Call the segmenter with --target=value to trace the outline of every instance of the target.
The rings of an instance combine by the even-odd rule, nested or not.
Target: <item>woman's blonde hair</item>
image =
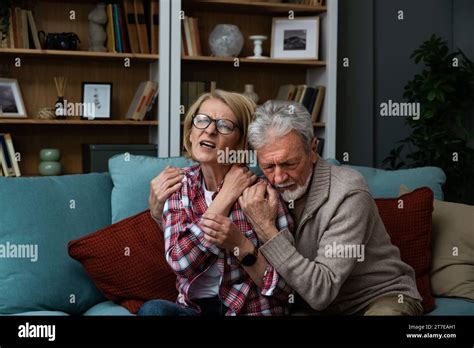
[[[240,142],[237,149],[248,149],[247,136],[248,127],[253,118],[256,107],[256,104],[251,100],[240,93],[232,92],[217,89],[212,92],[206,93],[200,96],[196,102],[189,108],[184,121],[184,137],[183,142],[186,156],[194,160],[190,138],[190,134],[192,130],[192,118],[199,110],[201,106],[206,100],[215,99],[219,100],[225,104],[230,108],[237,119],[237,124],[240,129]]]

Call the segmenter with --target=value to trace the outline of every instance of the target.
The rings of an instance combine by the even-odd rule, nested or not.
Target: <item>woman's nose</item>
[[[206,133],[209,134],[216,134],[217,132],[217,127],[215,122],[211,122],[211,124],[209,124],[209,125],[205,130]]]

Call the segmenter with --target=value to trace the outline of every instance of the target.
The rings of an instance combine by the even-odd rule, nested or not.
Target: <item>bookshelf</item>
[[[247,0],[177,0],[172,13],[176,14],[182,10],[186,16],[197,18],[199,26],[198,30],[203,52],[202,56],[181,56],[181,39],[175,47],[172,55],[181,57],[178,64],[174,64],[171,68],[172,81],[217,81],[217,88],[240,92],[244,91],[244,84],[253,84],[255,91],[259,96],[259,104],[276,97],[279,87],[288,84],[305,84],[309,86],[326,85],[326,94],[319,122],[313,124],[316,136],[325,138],[323,157],[335,157],[335,149],[337,61],[337,17],[338,5],[337,0],[325,0],[325,6],[320,6],[285,3],[262,2]],[[296,18],[300,16],[321,16],[320,35],[320,60],[263,59],[257,60],[246,58],[253,55],[253,43],[248,39],[250,35],[265,35],[269,38],[263,42],[263,54],[270,57],[272,25],[272,17],[286,17],[292,10]],[[239,67],[234,66],[234,58],[212,57],[207,39],[216,24],[237,24],[244,37],[244,46],[239,56]],[[170,132],[180,135],[179,122],[173,120],[179,119],[179,98],[173,98],[170,107]],[[175,156],[181,153],[181,139],[175,139],[171,144],[170,152]],[[176,32],[174,38],[181,38],[181,23],[177,22],[170,27]],[[180,92],[179,83],[171,83],[171,91],[177,96]]]
[[[13,6],[25,5],[33,11],[37,28],[47,33],[62,32],[75,32],[81,40],[79,50],[70,51],[22,48],[0,48],[0,77],[18,79],[23,99],[28,115],[27,119],[0,117],[0,133],[11,133],[16,152],[21,154],[20,168],[23,176],[38,176],[39,151],[44,148],[57,148],[61,150],[62,174],[82,174],[82,144],[149,144],[157,141],[155,135],[159,126],[157,105],[153,109],[152,119],[142,121],[127,120],[125,116],[136,91],[141,81],[159,79],[159,55],[148,53],[89,52],[89,26],[88,15],[100,1],[88,0],[40,0],[32,2],[13,2]],[[69,117],[63,120],[50,120],[38,119],[39,110],[46,107],[54,107],[57,97],[53,76],[64,76],[68,78],[68,83],[65,98],[69,103],[78,103],[82,101],[82,82],[104,82],[111,83],[113,87],[111,119],[86,120],[79,117]],[[70,12],[74,10],[75,18],[71,21]],[[15,66],[19,58],[21,63],[20,67]],[[113,2],[122,5],[122,0]],[[125,61],[129,62],[129,66],[125,66]]]

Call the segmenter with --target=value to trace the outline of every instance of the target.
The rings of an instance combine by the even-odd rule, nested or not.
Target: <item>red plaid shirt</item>
[[[269,263],[263,277],[263,287],[259,289],[230,250],[221,249],[205,240],[200,224],[200,219],[208,208],[202,186],[202,173],[199,165],[184,169],[185,175],[181,189],[175,193],[166,201],[163,214],[165,241],[166,260],[177,275],[177,287],[179,294],[177,302],[186,306],[198,308],[188,297],[190,286],[198,277],[209,269],[212,264],[216,261],[222,277],[219,287],[219,297],[227,308],[226,315],[281,315],[286,313],[286,306],[291,289],[277,273]],[[231,220],[254,245],[258,247],[259,242],[249,223],[246,219],[240,206],[237,201],[232,207],[229,216]],[[292,230],[292,220],[284,204],[280,202],[278,214],[276,223],[278,230],[288,229]],[[212,198],[220,191],[221,186]]]

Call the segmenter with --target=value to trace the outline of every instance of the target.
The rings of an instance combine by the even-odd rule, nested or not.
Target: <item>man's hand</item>
[[[181,181],[184,176],[182,170],[179,168],[170,167],[168,166],[156,177],[150,182],[150,187],[149,202],[151,215],[156,219],[160,220],[162,215],[165,201],[176,191],[181,187]]]
[[[227,217],[222,215],[210,213],[204,213],[201,223],[202,227],[205,234],[204,237],[207,241],[223,249],[232,250],[235,248],[242,248],[245,244],[245,237],[231,220]]]
[[[260,241],[264,244],[266,242],[279,232],[278,231],[275,225],[275,221],[278,214],[278,208],[279,200],[277,192],[263,181],[262,181],[245,190],[239,199],[239,203],[243,210],[246,217],[251,224]]]
[[[218,195],[226,196],[232,204],[240,197],[245,189],[254,184],[258,177],[245,166],[234,164],[226,174],[224,178],[224,182],[222,187]]]

